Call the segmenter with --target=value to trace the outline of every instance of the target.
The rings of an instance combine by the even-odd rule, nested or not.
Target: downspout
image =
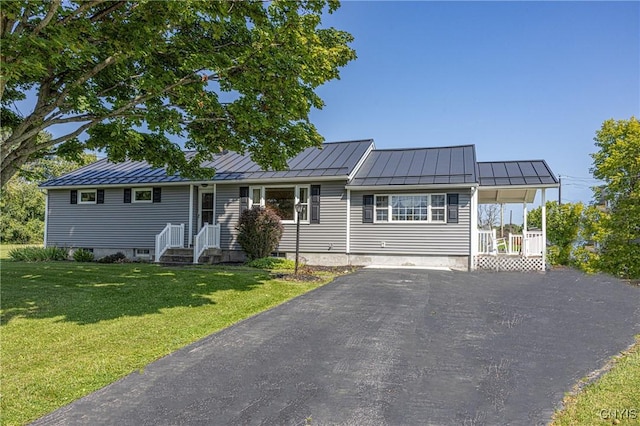
[[[349,265],[350,263],[350,233],[351,229],[350,220],[350,206],[351,190],[347,188],[346,212],[347,216],[346,217],[346,251],[347,257],[349,260]]]
[[[189,184],[189,214],[188,233],[189,237],[188,238],[188,247],[192,247],[193,233],[193,201],[194,193],[193,188],[194,190],[193,184]]]
[[[48,207],[49,201],[49,195],[47,190],[46,189],[44,190],[45,194],[45,207],[44,228],[44,240],[43,244],[45,248],[47,247],[48,233],[48,221],[49,211]]]
[[[541,196],[542,210],[541,208],[542,216],[542,271],[545,271],[546,267],[546,189],[542,188]]]

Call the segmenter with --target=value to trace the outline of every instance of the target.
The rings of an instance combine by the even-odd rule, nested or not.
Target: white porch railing
[[[522,254],[524,256],[542,256],[543,240],[541,231],[528,231],[524,234],[509,234],[508,237],[504,238],[504,242],[499,241],[496,235],[496,229],[492,230],[478,230],[478,254],[489,254],[496,255],[500,252],[499,247],[501,243],[505,254],[514,255]]]
[[[171,248],[184,247],[184,224],[174,225],[168,222],[162,232],[156,235],[155,250],[155,262],[160,262],[160,257],[165,253],[167,249]]]
[[[200,257],[205,250],[209,248],[220,248],[220,225],[210,225],[205,223],[202,228],[196,236],[194,242],[194,250],[193,263],[197,264]]]
[[[526,235],[523,253],[527,256],[542,256],[543,248],[543,233],[540,231],[528,231],[524,234]]]
[[[496,235],[496,230],[478,230],[478,254],[489,254],[494,253],[494,243]]]

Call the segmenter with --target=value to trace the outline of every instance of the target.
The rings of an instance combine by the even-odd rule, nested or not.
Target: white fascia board
[[[553,188],[557,188],[560,186],[557,182],[556,184],[543,184],[521,185],[504,185],[498,186],[482,185],[478,186],[480,191],[486,190],[487,191],[512,189],[516,190],[521,189],[534,189]]]
[[[373,185],[369,186],[347,185],[344,187],[353,191],[393,191],[416,190],[424,190],[422,189],[432,190],[463,189],[461,188],[467,189],[476,188],[478,184],[463,183],[465,184],[442,184],[420,185]]]
[[[311,176],[291,178],[267,178],[255,179],[198,181],[166,182],[141,182],[121,184],[91,184],[73,185],[45,186],[40,188],[46,190],[86,189],[119,188],[148,187],[187,186],[191,185],[198,186],[206,185],[243,184],[250,185],[254,184],[267,185],[275,183],[303,183],[333,181],[346,181],[349,176],[344,175],[340,176]]]
[[[363,155],[359,161],[354,168],[352,172],[348,175],[347,180],[350,182],[357,173],[361,167],[368,157],[371,152],[371,151],[375,149],[375,145],[374,141],[372,141],[366,152]]]

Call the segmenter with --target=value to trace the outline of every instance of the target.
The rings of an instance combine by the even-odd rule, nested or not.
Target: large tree
[[[640,123],[634,116],[627,120],[606,120],[594,139],[599,151],[592,154],[593,162],[592,172],[594,177],[603,181],[605,186],[597,188],[596,196],[607,203],[607,215],[600,225],[605,229],[600,252],[600,266],[607,272],[626,277],[640,277]]]
[[[318,86],[339,76],[339,69],[355,57],[355,52],[347,45],[353,40],[349,33],[321,26],[322,13],[335,11],[340,5],[335,0],[285,1],[202,1],[198,0],[158,1],[53,0],[47,1],[5,1],[0,8],[1,65],[0,74],[0,94],[3,127],[10,127],[12,131],[1,140],[1,178],[3,186],[22,165],[39,156],[55,154],[69,156],[86,149],[104,150],[112,161],[145,160],[156,166],[167,166],[169,173],[178,171],[186,176],[203,176],[207,172],[198,168],[200,162],[225,149],[251,154],[254,161],[266,168],[285,168],[287,159],[307,147],[320,145],[323,140],[308,118],[312,107],[321,108],[324,104],[314,91]],[[35,100],[30,111],[15,107],[15,103],[28,95]],[[172,134],[186,139],[185,148],[198,152],[186,158]],[[57,125],[54,138],[45,142],[38,139],[38,134]]]

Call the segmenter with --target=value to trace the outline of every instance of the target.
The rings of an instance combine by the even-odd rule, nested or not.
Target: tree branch
[[[108,0],[95,0],[93,1],[87,1],[82,3],[80,7],[57,23],[60,25],[64,25],[68,23],[72,19],[89,9],[100,4]]]
[[[47,26],[54,16],[57,10],[61,4],[61,0],[54,0],[50,3],[50,7],[45,17],[35,28],[33,32],[33,36],[39,34],[42,29]]]
[[[105,16],[109,14],[119,8],[123,6],[125,3],[124,1],[119,1],[114,4],[106,9],[102,11],[98,12],[89,18],[91,22],[95,22],[101,19]]]

